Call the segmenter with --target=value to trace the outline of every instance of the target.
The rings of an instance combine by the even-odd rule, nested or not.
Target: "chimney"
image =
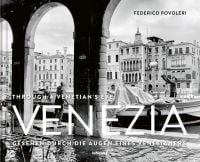
[[[64,47],[64,55],[68,54],[67,53],[67,47]]]

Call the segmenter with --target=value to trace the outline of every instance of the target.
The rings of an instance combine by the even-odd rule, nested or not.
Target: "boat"
[[[126,107],[127,105],[136,106],[144,106],[144,108],[139,117],[137,122],[141,125],[141,124],[145,124],[149,122],[151,117],[151,106],[154,105],[155,107],[155,114],[156,122],[159,122],[159,124],[163,124],[165,121],[173,105],[175,106],[177,111],[180,116],[182,121],[183,121],[184,125],[200,123],[200,100],[198,100],[192,99],[194,100],[185,99],[164,98],[156,99],[151,95],[143,91],[141,88],[128,86],[126,85],[122,85],[124,86],[119,87],[116,91],[114,100],[112,104],[115,105],[120,105],[120,109],[116,109],[114,113],[115,115],[118,119],[119,123],[123,124],[127,124],[131,122],[138,112],[139,109],[135,108],[130,108]],[[178,122],[174,114],[169,122],[174,123]]]

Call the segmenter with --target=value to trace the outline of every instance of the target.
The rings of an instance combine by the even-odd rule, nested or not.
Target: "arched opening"
[[[132,75],[132,82],[134,82],[134,72]]]
[[[149,84],[148,89],[148,91],[152,91],[152,86],[153,85]]]
[[[53,3],[47,3],[40,7],[36,11],[32,16],[29,22],[26,30],[25,41],[25,61],[24,84],[24,94],[29,96],[31,96],[35,93],[42,93],[47,96],[47,102],[54,104],[56,95],[57,88],[63,83],[65,87],[66,94],[74,94],[74,83],[73,85],[74,77],[74,43],[73,38],[74,24],[73,19],[71,14],[65,6],[60,3],[51,2]],[[24,107],[29,107],[30,109],[24,109],[24,120],[25,124],[29,121],[32,114],[32,109],[34,106],[34,99],[24,100]],[[68,102],[73,105],[73,99],[69,97]]]
[[[5,19],[1,18],[0,21],[0,31],[1,29],[0,36],[0,75],[0,101],[7,100],[11,100],[12,88],[12,50],[11,46],[13,41],[13,36],[11,27],[9,23]]]
[[[143,85],[148,85],[149,79],[145,79],[145,73],[147,77],[151,74],[151,80],[155,80],[153,78],[155,70],[159,70],[159,73],[164,74],[171,74],[170,69],[172,69],[176,66],[180,66],[181,60],[172,61],[172,54],[183,54],[184,52],[189,53],[189,43],[192,43],[194,47],[199,52],[199,41],[197,35],[199,35],[199,23],[195,13],[199,13],[199,10],[191,2],[190,4],[188,0],[184,0],[181,4],[187,13],[180,15],[181,20],[175,15],[168,17],[170,15],[144,15],[139,13],[142,13],[136,10],[139,8],[144,8],[150,10],[154,9],[160,11],[171,7],[176,8],[180,6],[180,2],[178,1],[171,3],[165,2],[161,4],[161,0],[155,1],[151,3],[142,3],[138,0],[134,1],[128,0],[111,0],[108,5],[104,16],[103,23],[103,34],[108,38],[122,41],[127,42],[128,45],[118,51],[123,51],[123,55],[121,56],[125,59],[120,59],[121,61],[134,59],[129,56],[135,56],[136,53],[140,54],[140,50],[144,52],[144,58],[142,57],[145,60],[135,62],[137,70],[141,71],[141,79]],[[137,38],[140,32],[141,32],[145,46],[140,45],[142,44],[137,44],[137,46],[133,46],[134,43],[142,43],[137,41],[139,40],[133,41],[133,35],[137,30],[137,25],[139,28]],[[156,68],[154,67],[149,67],[151,71],[145,70],[151,61],[157,59],[158,64]],[[157,41],[159,45],[153,46],[153,42],[156,44],[155,38],[154,40],[153,35],[161,41]],[[158,81],[163,84],[165,83],[159,74]],[[196,87],[196,89],[200,89],[200,87],[194,83],[193,87]],[[200,77],[193,82],[199,83]],[[182,28],[185,20],[187,25]],[[174,45],[172,44],[176,44],[176,47],[168,47]],[[191,10],[193,14],[188,14]],[[185,47],[183,42],[185,42],[187,47]],[[165,54],[169,52],[169,57]],[[151,85],[156,86],[156,82]],[[195,17],[196,20],[190,21]],[[166,44],[161,44],[161,42],[165,42]],[[181,66],[190,66],[185,64]],[[197,0],[195,0],[195,3],[198,4]],[[127,50],[129,51],[129,55],[127,54]],[[160,90],[164,92],[164,88]],[[196,28],[192,31],[191,28]],[[193,56],[190,56],[191,61]],[[197,64],[195,69],[198,69]],[[181,77],[187,78],[182,75]],[[168,40],[174,40],[169,42]],[[193,61],[194,65],[195,63],[194,59]],[[188,34],[181,34],[186,33]]]

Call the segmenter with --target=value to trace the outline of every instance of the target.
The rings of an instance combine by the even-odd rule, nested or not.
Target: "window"
[[[55,70],[57,70],[57,66],[55,64]]]
[[[47,80],[49,78],[49,74],[47,72],[46,76]]]
[[[162,52],[165,53],[165,46],[162,46]]]
[[[43,66],[43,70],[45,71],[45,66]]]
[[[45,64],[45,60],[43,60],[43,64]]]
[[[107,78],[109,81],[109,72],[107,72]]]
[[[126,49],[126,53],[129,54],[129,49]]]
[[[119,62],[119,55],[116,55],[116,62]]]
[[[152,53],[152,48],[149,48],[149,53]]]
[[[61,63],[63,63],[63,59],[61,59]]]
[[[108,56],[108,63],[112,62],[111,61],[111,56]]]
[[[55,59],[55,64],[57,61],[57,59]]]
[[[111,44],[109,44],[109,49],[111,49]]]
[[[182,48],[179,48],[179,54],[182,54]]]
[[[55,79],[57,79],[57,75],[55,73]]]
[[[151,80],[151,74],[149,74],[149,80]]]
[[[133,53],[135,53],[135,48],[132,48]]]
[[[61,79],[63,79],[63,74],[61,74]]]
[[[189,88],[190,88],[190,83],[186,83],[186,87]]]
[[[37,65],[35,63],[35,69],[37,72]]]
[[[54,82],[54,86],[56,86],[56,82]]]
[[[186,79],[191,79],[191,74],[186,74]]]
[[[61,66],[61,70],[63,70],[63,66]]]
[[[156,80],[158,80],[158,74],[156,74]]]
[[[39,64],[41,64],[41,60],[39,60]]]
[[[109,78],[112,79],[112,72],[109,73]]]
[[[45,79],[45,74],[43,74],[43,79]]]
[[[41,74],[39,74],[39,81],[41,78]]]
[[[166,67],[166,64],[165,59],[164,57],[162,61],[163,63],[163,69],[167,68]]]
[[[52,74],[50,74],[50,79],[52,79]]]
[[[195,79],[196,79],[196,72],[194,70],[192,73],[192,78]]]
[[[118,75],[116,71],[115,74],[115,79],[118,79]]]
[[[189,53],[189,47],[186,47],[186,53]]]
[[[169,55],[172,55],[172,49],[169,49]]]
[[[123,49],[121,49],[121,54],[123,54]]]
[[[50,63],[52,63],[52,59],[50,59]]]
[[[180,88],[180,83],[177,83],[177,88]]]
[[[139,52],[139,47],[136,47],[136,54],[140,53]]]
[[[50,70],[52,70],[52,66],[50,64]]]
[[[178,48],[175,48],[175,54],[178,54]]]
[[[116,47],[118,48],[119,47],[119,43],[116,43]]]
[[[155,53],[158,53],[158,47],[155,48]]]

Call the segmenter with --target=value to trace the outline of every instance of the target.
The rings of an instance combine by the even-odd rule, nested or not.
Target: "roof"
[[[60,58],[64,58],[64,55],[59,54],[51,55],[46,55],[42,54],[37,58],[40,59],[47,59]]]

